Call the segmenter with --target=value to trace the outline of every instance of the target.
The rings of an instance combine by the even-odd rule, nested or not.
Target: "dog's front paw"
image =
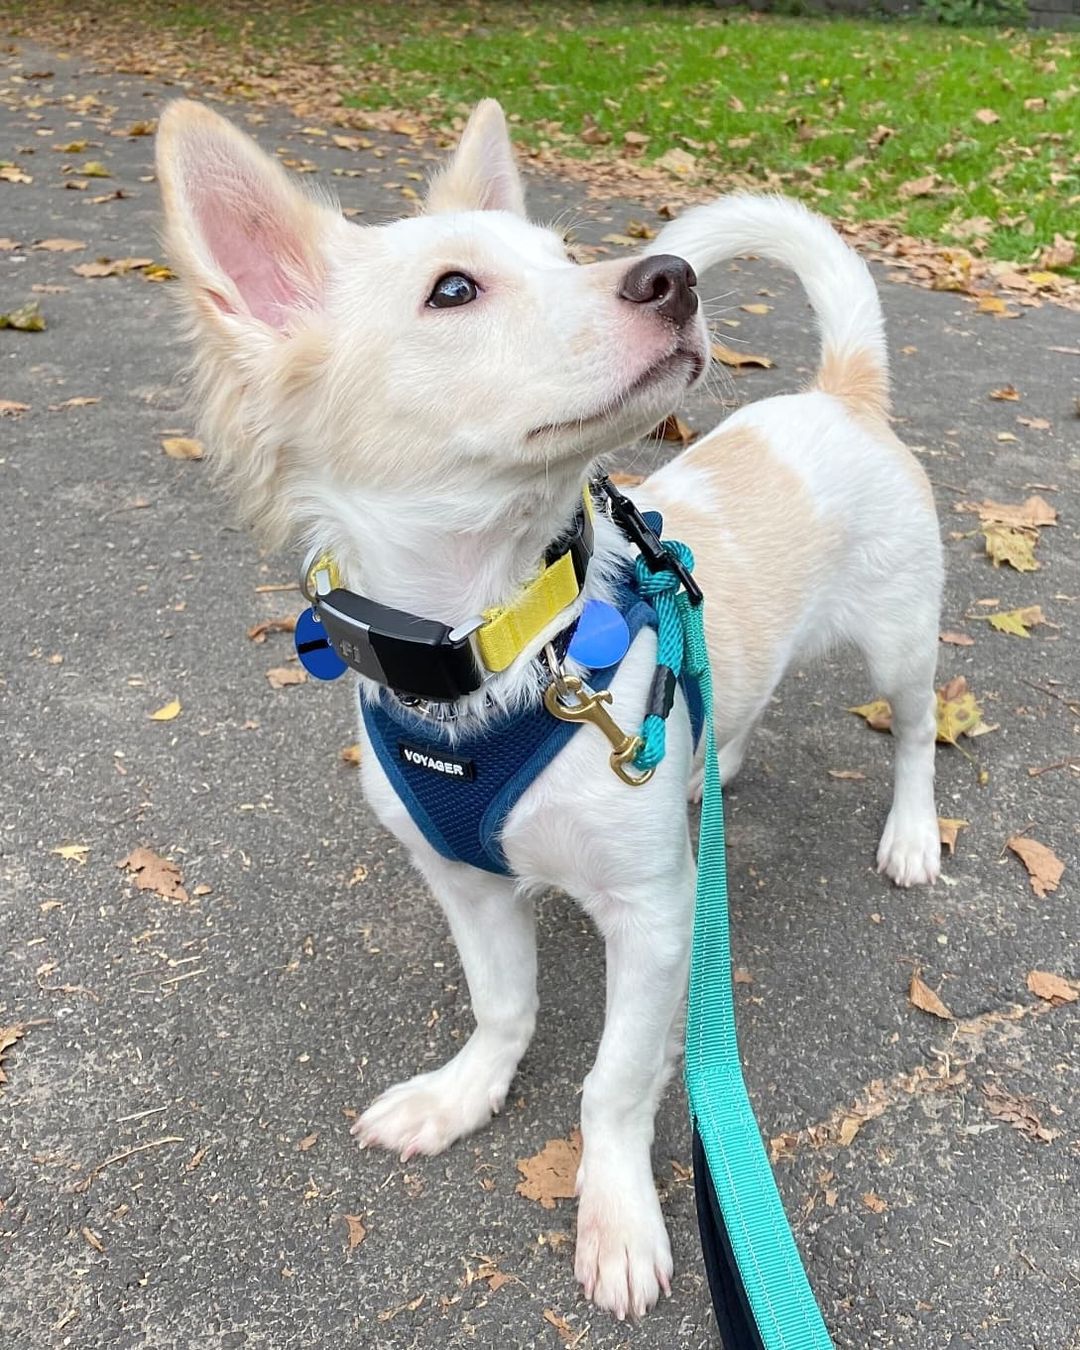
[[[888,875],[897,886],[906,887],[921,884],[932,884],[939,875],[941,850],[939,828],[936,816],[911,818],[898,813],[895,808],[890,813],[879,845],[877,857],[878,871]]]
[[[585,1186],[580,1201],[575,1262],[575,1274],[586,1296],[598,1307],[612,1313],[620,1320],[643,1317],[656,1303],[661,1290],[669,1294],[673,1267],[670,1243],[651,1177],[646,1188],[639,1192],[632,1186],[624,1190],[605,1187],[601,1192]]]
[[[418,1154],[431,1155],[442,1152],[459,1138],[481,1127],[502,1107],[507,1088],[492,1080],[480,1080],[464,1073],[455,1060],[438,1070],[420,1075],[392,1087],[378,1097],[353,1125],[352,1131],[363,1147],[378,1146],[398,1153],[403,1162]]]

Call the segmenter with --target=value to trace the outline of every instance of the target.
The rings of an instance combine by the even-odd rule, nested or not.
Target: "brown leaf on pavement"
[[[179,460],[200,460],[204,457],[205,451],[202,442],[194,438],[184,437],[165,437],[161,442],[163,450],[168,457]]]
[[[950,631],[944,631],[939,634],[939,641],[945,644],[960,646],[974,646],[975,640],[969,635],[961,632],[948,630]]]
[[[271,687],[276,690],[302,684],[307,681],[307,673],[300,666],[281,666],[267,670],[266,677]]]
[[[581,1132],[575,1128],[568,1139],[550,1139],[538,1153],[527,1158],[518,1159],[516,1165],[522,1179],[515,1187],[516,1193],[528,1199],[536,1201],[545,1209],[554,1209],[557,1200],[574,1198],[576,1177],[581,1157]]]
[[[1000,401],[1019,401],[1021,396],[1016,388],[1011,385],[1006,385],[990,391],[989,397],[993,400]]]
[[[963,819],[938,817],[939,835],[942,846],[946,848],[951,856],[954,852],[959,832],[971,823]]]
[[[7,1027],[0,1028],[0,1085],[4,1085],[9,1081],[5,1073],[3,1065],[6,1051],[24,1037],[27,1027],[25,1023],[17,1023]]]
[[[126,275],[132,271],[148,268],[153,265],[153,259],[149,258],[126,257],[118,259],[101,258],[93,262],[74,265],[71,270],[76,274],[85,278],[100,278]]]
[[[771,369],[774,365],[773,360],[767,356],[755,353],[738,351],[720,342],[712,342],[712,359],[727,366],[735,368],[754,367],[765,369]]]
[[[343,748],[340,753],[341,760],[346,764],[353,767],[359,766],[361,759],[361,748],[358,743],[354,743]]]
[[[279,616],[259,622],[247,630],[247,637],[257,644],[263,644],[269,634],[278,632],[291,633],[295,631],[297,620],[296,616]]]
[[[36,250],[41,250],[53,252],[68,252],[81,250],[87,246],[84,241],[66,238],[50,238],[37,241],[32,247]]]
[[[955,511],[976,513],[983,523],[1000,525],[1018,529],[1034,529],[1058,524],[1058,511],[1041,495],[1032,495],[1019,504],[1002,503],[989,499],[980,502],[962,501],[955,504]]]
[[[1057,890],[1065,866],[1051,849],[1036,840],[1019,835],[1008,838],[1006,847],[1020,858],[1028,871],[1032,890],[1041,898]]]
[[[944,1020],[954,1020],[954,1015],[937,993],[930,988],[922,979],[917,969],[912,975],[908,993],[909,1001],[918,1009]]]
[[[1034,970],[1029,973],[1026,981],[1028,990],[1039,998],[1057,1005],[1074,1002],[1080,999],[1080,985],[1069,981],[1063,977],[1050,972]]]
[[[660,439],[666,442],[678,442],[685,446],[691,443],[695,438],[697,433],[685,421],[674,414],[670,414],[658,427],[655,434],[659,435]]]
[[[1051,1143],[1061,1132],[1049,1129],[1043,1125],[1030,1100],[1010,1093],[997,1082],[991,1081],[982,1085],[986,1108],[989,1113],[1036,1142]]]
[[[180,903],[187,903],[190,897],[182,884],[181,870],[176,863],[159,855],[149,848],[139,847],[117,863],[117,867],[130,873],[138,890],[154,892],[161,898]]]
[[[31,405],[11,400],[4,399],[0,399],[0,417],[10,417],[15,418],[19,416],[24,412],[29,411]]]
[[[365,1226],[362,1221],[361,1216],[346,1214],[340,1215],[347,1226],[347,1250],[353,1250],[363,1242],[367,1234]]]

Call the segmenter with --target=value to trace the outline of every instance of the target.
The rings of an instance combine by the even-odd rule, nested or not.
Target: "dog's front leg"
[[[476,1027],[465,1046],[440,1069],[416,1076],[385,1091],[352,1127],[364,1146],[379,1145],[398,1152],[404,1160],[416,1154],[437,1154],[458,1138],[479,1128],[503,1105],[515,1070],[533,1034],[537,1009],[535,928],[532,899],[520,893],[512,881],[444,860],[427,848],[423,857],[414,857],[446,914],[467,979]]]
[[[644,1315],[657,1300],[660,1290],[670,1292],[671,1250],[653,1178],[650,1158],[655,1112],[677,1050],[688,967],[695,871],[687,838],[683,853],[664,876],[651,875],[639,890],[581,897],[606,939],[607,993],[605,1026],[594,1066],[585,1080],[582,1102],[583,1155],[578,1177],[579,1209],[575,1271],[588,1297],[620,1318]]]

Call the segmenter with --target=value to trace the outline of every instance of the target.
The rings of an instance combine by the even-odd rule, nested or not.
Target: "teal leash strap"
[[[810,1287],[775,1182],[743,1079],[736,1034],[732,978],[722,795],[714,730],[712,681],[703,623],[703,605],[692,606],[673,573],[651,573],[638,559],[637,582],[658,612],[658,663],[697,679],[705,718],[704,786],[699,839],[695,913],[686,1028],[685,1079],[692,1118],[704,1148],[711,1180],[737,1270],[730,1273],[741,1283],[757,1335],[744,1338],[736,1349],[758,1343],[766,1350],[833,1350],[833,1345]],[[644,744],[638,766],[664,752],[662,721],[658,733],[648,717],[642,729]],[[694,560],[687,546],[665,540],[665,544],[690,570]]]

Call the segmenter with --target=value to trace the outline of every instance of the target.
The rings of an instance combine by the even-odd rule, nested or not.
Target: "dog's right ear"
[[[227,336],[239,337],[244,329],[283,331],[295,316],[320,307],[324,281],[322,242],[338,216],[297,188],[280,165],[222,117],[200,104],[184,100],[171,103],[161,117],[157,140],[157,173],[163,192],[168,250],[200,320]]]
[[[503,110],[495,99],[484,99],[473,110],[457,148],[449,161],[433,179],[427,195],[425,209],[429,213],[487,210],[505,210],[524,217],[525,208],[523,185],[515,160]]]

